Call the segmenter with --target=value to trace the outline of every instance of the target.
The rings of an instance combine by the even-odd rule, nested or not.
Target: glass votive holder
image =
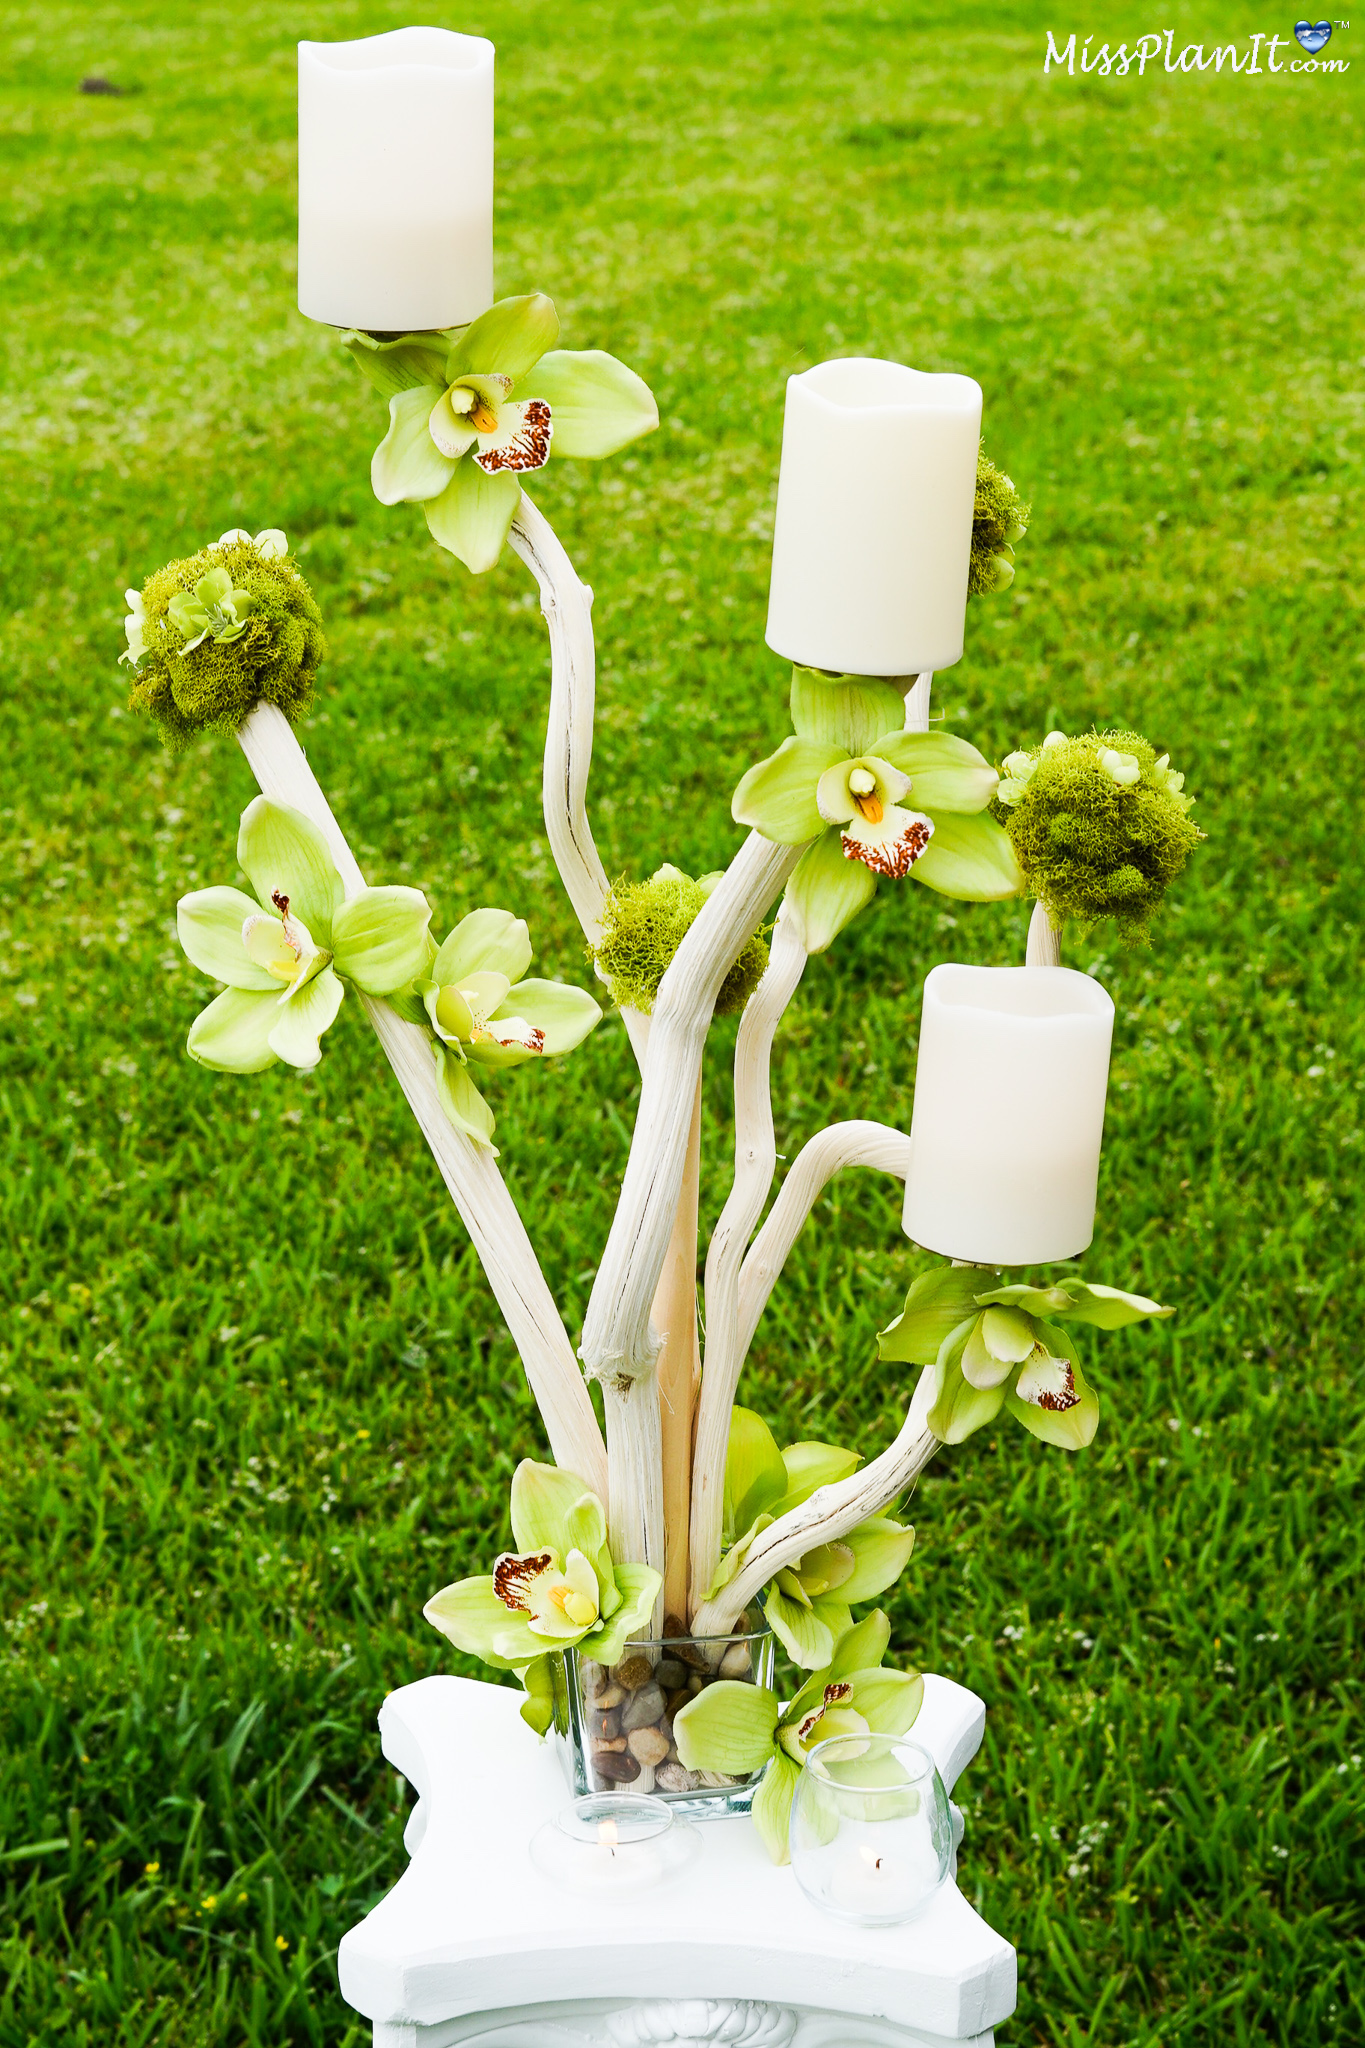
[[[591,1793],[578,1798],[537,1831],[530,1844],[531,1861],[541,1874],[566,1890],[603,1895],[630,1895],[673,1879],[691,1860],[698,1845],[697,1831],[676,1817],[666,1802],[643,1794]]]
[[[867,1927],[893,1925],[909,1919],[927,1903],[948,1875],[953,1851],[953,1831],[947,1796],[931,1755],[905,1736],[871,1733],[830,1737],[812,1748],[797,1788],[790,1821],[791,1864],[799,1884],[812,1903],[836,1919]]]

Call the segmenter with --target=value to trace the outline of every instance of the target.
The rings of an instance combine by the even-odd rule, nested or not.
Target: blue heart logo
[[[1325,20],[1312,24],[1305,19],[1296,23],[1294,30],[1295,37],[1303,49],[1310,54],[1315,54],[1327,45],[1332,35],[1332,24]]]

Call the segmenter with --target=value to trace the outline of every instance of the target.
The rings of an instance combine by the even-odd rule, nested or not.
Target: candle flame
[[[619,1842],[618,1822],[611,1818],[605,1818],[598,1822],[598,1844],[613,1851]]]

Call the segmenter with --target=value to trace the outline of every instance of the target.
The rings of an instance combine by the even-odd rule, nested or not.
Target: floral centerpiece
[[[671,865],[609,885],[585,809],[593,711],[590,598],[525,488],[551,458],[606,458],[658,424],[648,387],[611,355],[561,350],[555,307],[539,293],[502,301],[462,328],[340,337],[387,414],[371,473],[381,503],[419,505],[434,543],[482,574],[511,546],[538,580],[552,638],[544,791],[549,842],[590,950],[598,992],[531,976],[528,924],[510,908],[480,907],[438,942],[422,892],[367,883],[294,737],[326,652],[318,608],[279,530],[233,531],[128,593],[132,696],[175,749],[203,730],[235,732],[263,790],[243,815],[236,858],[246,883],[195,891],[178,906],[183,950],[222,989],[188,1025],[189,1056],[221,1074],[315,1065],[344,1004],[374,1028],[478,1249],[539,1403],[552,1461],[522,1463],[511,1486],[510,1543],[484,1574],[434,1590],[424,1613],[462,1653],[520,1682],[531,1727],[566,1737],[577,1784],[649,1790],[698,1810],[751,1810],[773,1859],[782,1861],[798,1776],[822,1739],[913,1730],[923,1691],[909,1645],[894,1664],[884,1608],[913,1558],[904,1505],[927,1462],[1005,1412],[1051,1452],[1078,1453],[1093,1439],[1101,1412],[1087,1333],[1171,1314],[1152,1299],[1078,1277],[1072,1241],[1041,1271],[974,1238],[966,1251],[920,1239],[954,1260],[918,1273],[879,1341],[883,1361],[918,1368],[899,1435],[874,1455],[816,1440],[785,1445],[736,1394],[761,1311],[824,1184],[844,1166],[908,1174],[912,1140],[894,1128],[852,1122],[810,1136],[760,1229],[777,1164],[767,1080],[769,1050],[806,965],[891,888],[995,905],[1036,898],[1029,967],[1028,1016],[1058,1012],[1063,928],[1113,916],[1125,942],[1138,943],[1198,838],[1182,778],[1141,734],[1056,732],[994,764],[966,737],[930,725],[930,672],[868,673],[791,661],[790,725],[738,782],[729,809],[745,837],[726,871],[693,880]],[[496,1165],[494,1102],[508,1072],[572,1054],[607,1002],[620,1008],[642,1081],[630,1158],[577,1351]],[[978,451],[973,425],[948,493],[956,568],[930,592],[951,636],[954,609],[1008,587],[1030,515],[1011,481]],[[706,1254],[704,1343],[696,1294],[700,1074],[711,1018],[736,1012],[734,1180]],[[777,1647],[796,1674],[777,1682]]]

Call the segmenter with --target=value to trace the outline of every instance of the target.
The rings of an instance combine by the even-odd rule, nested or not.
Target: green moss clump
[[[1104,917],[1114,917],[1126,945],[1147,943],[1151,919],[1167,887],[1183,869],[1194,846],[1205,836],[1186,815],[1193,800],[1183,793],[1183,780],[1140,734],[1117,729],[1068,737],[1053,733],[1039,748],[1007,757],[992,812],[1008,834],[1033,896],[1044,904],[1055,929],[1069,918],[1085,929]]]
[[[142,592],[145,619],[142,657],[134,668],[129,706],[150,715],[169,751],[179,752],[195,734],[209,730],[233,734],[258,700],[274,703],[293,723],[311,706],[317,668],[327,653],[319,609],[305,580],[287,557],[264,558],[251,542],[230,541],[169,564],[148,578]],[[188,636],[177,629],[168,611],[177,592],[191,593],[202,578],[215,568],[227,569],[234,586],[250,593],[254,603],[241,637],[222,644],[209,637],[187,654],[181,654]]]
[[[613,885],[603,910],[603,934],[600,944],[589,952],[618,1007],[631,1007],[648,1014],[652,1012],[658,988],[685,935],[721,876],[717,873],[695,880],[667,864],[646,882],[634,883],[622,878]],[[715,1006],[716,1016],[740,1013],[767,969],[769,953],[763,935],[755,934],[744,946],[722,985]]]
[[[1016,485],[979,451],[968,584],[969,595],[984,595],[1007,590],[1014,577],[1013,543],[1027,532],[1031,508],[1021,500]]]

